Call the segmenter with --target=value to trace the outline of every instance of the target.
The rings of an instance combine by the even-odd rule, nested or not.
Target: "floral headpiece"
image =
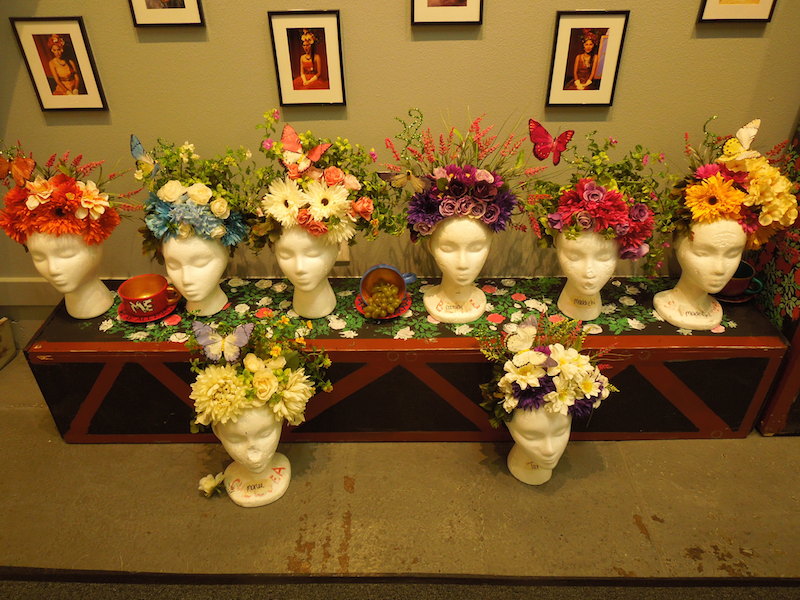
[[[690,160],[691,172],[679,186],[680,205],[676,215],[677,227],[690,227],[691,223],[708,223],[723,219],[731,219],[739,222],[747,235],[747,249],[757,249],[778,231],[792,225],[798,216],[796,186],[763,156],[750,147],[760,125],[760,120],[754,120],[738,130],[735,136],[720,141],[707,130],[708,123],[716,117],[712,117],[704,126],[705,138],[699,150],[690,146],[687,139],[686,152]]]
[[[466,135],[453,128],[435,140],[429,129],[421,131],[423,116],[417,108],[408,111],[412,119],[409,123],[397,118],[404,128],[396,137],[406,145],[399,152],[390,138],[385,141],[397,164],[386,165],[393,173],[389,178],[394,187],[408,190],[407,225],[413,241],[431,234],[440,221],[453,216],[465,216],[481,221],[494,232],[504,231],[510,224],[519,206],[518,195],[527,187],[537,170],[524,168],[525,158],[520,149],[524,139],[509,135],[504,142],[497,142],[497,135],[489,135],[494,126],[481,129],[482,116],[472,122]]]
[[[363,231],[371,238],[377,237],[379,230],[397,233],[396,218],[389,203],[386,184],[374,173],[367,171],[366,166],[375,161],[376,155],[342,138],[332,140],[316,138],[309,132],[298,134],[292,126],[287,124],[283,128],[280,141],[271,138],[280,115],[277,109],[265,114],[265,123],[259,126],[267,131],[260,147],[272,164],[260,171],[267,192],[252,210],[255,216],[252,239],[254,247],[262,247],[269,241],[275,241],[283,228],[298,227],[333,244],[352,240],[357,231]]]
[[[312,32],[304,28],[301,38],[301,43],[310,43],[312,44],[316,42],[316,37],[313,32]]]
[[[499,427],[502,422],[511,420],[515,409],[532,410],[542,408],[549,412],[586,418],[616,389],[600,371],[595,358],[580,352],[585,334],[581,330],[581,322],[568,320],[553,325],[541,314],[537,322],[530,319],[521,323],[517,331],[505,340],[497,339],[484,341],[482,351],[496,365],[493,380],[481,386],[484,401],[480,405],[489,413],[492,426]]]
[[[559,197],[555,211],[547,215],[547,226],[554,232],[560,232],[570,239],[574,239],[580,232],[587,231],[596,232],[610,239],[616,239],[619,247],[620,258],[627,259],[641,258],[649,252],[649,246],[646,242],[652,237],[654,224],[653,213],[644,203],[634,201],[615,189],[607,189],[591,179],[586,178],[579,181],[575,186],[565,189]]]
[[[664,156],[637,145],[619,158],[612,158],[612,151],[619,142],[612,137],[598,141],[593,130],[586,135],[586,150],[573,145],[571,158],[567,159],[573,171],[570,185],[561,187],[552,181],[539,181],[536,188],[537,193],[525,208],[530,214],[532,229],[545,246],[553,246],[555,233],[564,233],[567,238],[572,238],[582,231],[594,231],[618,242],[621,258],[630,259],[646,257],[644,267],[654,272],[658,270],[663,250],[662,244],[652,244],[650,239],[655,233],[667,230],[670,216],[674,211],[669,198],[669,176],[664,165]]]
[[[88,245],[96,245],[106,240],[121,220],[116,208],[112,207],[109,194],[102,191],[104,185],[123,173],[113,173],[104,180],[101,171],[96,182],[84,179],[104,161],[81,164],[82,154],[69,161],[69,151],[59,158],[54,153],[43,166],[38,166],[30,156],[25,156],[20,149],[16,148],[7,153],[0,153],[0,179],[10,186],[9,175],[14,184],[4,197],[4,209],[0,211],[0,227],[17,243],[26,244],[28,236],[34,232],[58,236],[72,234],[80,236]],[[123,198],[131,194],[123,194],[116,197]]]
[[[333,388],[329,382],[323,380],[325,369],[331,364],[324,352],[307,350],[302,340],[292,339],[286,336],[289,319],[284,316],[267,326],[262,321],[257,325],[250,323],[240,324],[227,336],[209,324],[193,322],[193,331],[196,339],[203,348],[206,363],[202,366],[200,361],[193,361],[192,369],[197,375],[189,397],[195,402],[196,424],[203,425],[218,423],[236,422],[246,409],[268,406],[277,420],[284,419],[293,426],[303,422],[306,404],[319,388],[328,391]]]
[[[251,155],[246,149],[228,150],[225,155],[209,159],[202,159],[196,154],[194,145],[186,141],[180,148],[161,139],[151,154],[145,152],[137,137],[131,135],[131,151],[137,163],[136,178],[145,181],[151,191],[144,204],[146,230],[142,229],[145,250],[160,256],[159,246],[162,241],[172,238],[186,238],[193,236],[215,240],[232,249],[246,238],[248,229],[240,207],[246,204],[248,194],[254,194],[256,185],[249,175],[246,164]]]

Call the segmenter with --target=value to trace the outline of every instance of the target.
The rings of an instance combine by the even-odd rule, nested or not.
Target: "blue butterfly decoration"
[[[222,356],[229,363],[238,360],[242,346],[246,345],[254,327],[255,323],[247,323],[239,325],[230,334],[223,336],[209,325],[201,322],[194,321],[192,327],[195,337],[202,346],[205,354],[211,361],[218,361]]]
[[[132,156],[136,161],[137,169],[141,171],[144,178],[151,178],[156,176],[160,168],[158,164],[153,159],[145,150],[140,140],[135,134],[131,134],[130,139],[130,147]]]

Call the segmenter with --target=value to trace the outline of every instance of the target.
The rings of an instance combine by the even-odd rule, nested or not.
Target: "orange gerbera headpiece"
[[[79,181],[63,173],[59,173],[48,179],[38,176],[10,189],[4,199],[4,209],[0,211],[0,227],[16,242],[25,244],[30,233],[41,233],[53,235],[75,234],[80,236],[90,245],[99,244],[107,238],[120,222],[120,217],[116,210],[110,206],[107,194],[101,192],[92,181]]]

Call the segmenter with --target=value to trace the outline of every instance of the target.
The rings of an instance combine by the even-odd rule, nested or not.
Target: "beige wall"
[[[410,0],[268,0],[203,0],[206,27],[134,28],[126,0],[2,0],[0,8],[0,108],[2,140],[19,141],[38,158],[68,149],[119,167],[129,167],[128,136],[133,131],[149,146],[159,136],[179,142],[192,140],[201,154],[212,155],[234,145],[258,146],[256,126],[265,111],[279,104],[267,19],[267,10],[339,8],[341,15],[347,105],[342,107],[285,107],[282,114],[299,129],[311,128],[320,136],[342,135],[367,146],[374,146],[385,160],[383,138],[397,131],[392,117],[418,106],[434,128],[445,120],[461,126],[471,117],[485,111],[488,122],[519,122],[520,132],[529,117],[536,117],[553,130],[575,128],[576,140],[592,129],[619,139],[622,146],[640,143],[665,152],[678,171],[684,166],[681,150],[684,130],[696,134],[709,114],[720,114],[717,131],[729,132],[756,116],[764,119],[757,143],[762,150],[787,137],[797,118],[800,95],[800,2],[779,0],[771,24],[695,24],[700,0],[587,2],[548,0],[484,0],[484,25],[410,27]],[[613,107],[544,107],[556,10],[575,7],[631,10]],[[41,112],[7,17],[83,16],[109,107],[107,112]],[[22,248],[4,237],[0,238],[0,304],[48,304],[55,298],[40,281]],[[484,274],[554,274],[551,252],[535,250],[529,236],[515,233],[500,235]],[[411,248],[405,238],[354,246],[350,265],[336,268],[337,275],[358,274],[375,262],[388,262],[429,275],[435,272],[422,248]],[[136,221],[123,223],[106,245],[104,276],[120,277],[161,268],[141,256]],[[241,252],[229,272],[240,275],[274,275],[278,273],[269,251],[257,258]],[[127,175],[115,191],[134,188],[133,178]],[[563,164],[551,174],[562,179],[567,174]]]

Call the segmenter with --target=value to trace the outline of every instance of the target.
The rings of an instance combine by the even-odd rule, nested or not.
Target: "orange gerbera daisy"
[[[721,219],[729,219],[740,220],[740,208],[747,196],[744,192],[735,188],[733,181],[724,179],[721,175],[715,174],[699,183],[685,188],[685,205],[691,210],[693,222],[711,222]]]

